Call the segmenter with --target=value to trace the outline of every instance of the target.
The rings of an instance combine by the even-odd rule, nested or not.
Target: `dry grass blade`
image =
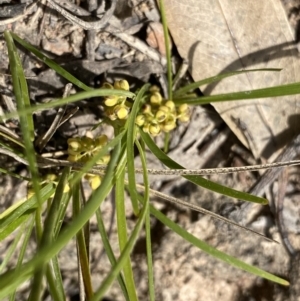
[[[293,160],[289,161],[269,163],[260,165],[253,165],[238,167],[213,168],[207,169],[146,169],[149,174],[166,176],[167,175],[200,175],[223,174],[250,171],[283,167],[298,165],[300,165],[300,160]],[[47,158],[39,157],[38,163],[42,167],[46,165],[49,166],[70,166],[75,168],[79,168],[83,167],[83,163],[72,163],[68,161],[64,160],[51,159]],[[89,171],[96,174],[106,169],[106,165],[97,165]],[[142,169],[136,168],[135,171],[137,173],[142,173]]]
[[[243,226],[215,213],[198,206],[174,197],[173,197],[152,189],[149,190],[152,195],[168,201],[177,205],[182,206],[201,213],[207,215],[211,216],[216,219],[217,219],[245,230],[262,237],[267,241],[279,243],[278,241],[271,239],[260,233],[244,226]],[[144,190],[145,186],[137,184],[137,188],[143,190]]]

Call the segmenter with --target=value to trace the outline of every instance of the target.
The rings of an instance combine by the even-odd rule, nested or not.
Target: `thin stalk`
[[[25,253],[32,231],[34,224],[34,219],[33,214],[31,218],[29,218],[27,225],[27,232],[25,232],[24,240],[23,240],[18,258],[18,260],[16,266],[16,270],[18,270],[21,268]],[[11,301],[15,300],[16,290],[14,290],[9,297],[9,301]]]
[[[146,242],[147,261],[148,271],[148,277],[149,293],[150,301],[154,301],[155,299],[154,275],[153,270],[152,252],[151,243],[151,233],[150,214],[150,210],[148,209],[145,219]],[[144,173],[143,172],[144,188],[145,186],[144,195],[144,204],[150,202],[150,191],[149,186],[150,186],[148,177],[146,160],[145,153],[145,145],[142,140],[142,146],[136,138],[135,142],[138,148],[143,169]]]
[[[168,99],[172,100],[172,85],[173,87],[172,80],[172,70],[171,53],[169,43],[169,37],[167,23],[166,17],[165,13],[164,2],[163,0],[159,0],[159,4],[160,8],[162,22],[164,34],[165,43],[165,47],[167,63],[167,68],[168,88]]]
[[[118,232],[119,244],[120,252],[122,253],[128,241],[127,234],[126,214],[125,209],[124,188],[125,169],[124,168],[121,174],[118,178],[116,182],[116,208],[117,218]],[[124,273],[124,278],[129,297],[131,301],[138,300],[133,276],[132,265],[129,256],[125,262],[123,269]]]
[[[112,266],[116,266],[115,265],[117,261],[109,241],[108,235],[107,235],[103,221],[102,214],[99,208],[96,212],[97,223],[99,232],[101,236],[104,248],[110,262]],[[126,301],[130,301],[124,280],[123,275],[120,273],[117,277],[118,282],[120,286]]]
[[[87,297],[87,299],[89,299],[93,296],[93,292],[91,276],[89,265],[88,255],[86,247],[84,234],[84,230],[82,227],[77,234],[76,236],[78,249],[77,247],[78,253],[78,263],[80,266],[79,273],[81,273],[84,285],[85,293]],[[72,188],[73,192],[73,218],[75,218],[80,214],[81,208],[81,202],[80,183],[76,183]]]

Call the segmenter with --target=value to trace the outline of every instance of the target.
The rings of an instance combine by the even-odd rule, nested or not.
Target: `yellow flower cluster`
[[[190,110],[188,104],[183,104],[175,107],[175,103],[171,100],[164,100],[161,95],[158,87],[154,86],[150,88],[150,94],[140,112],[136,118],[136,124],[142,128],[144,132],[148,133],[153,136],[157,136],[162,132],[168,133],[175,128],[178,120],[182,122],[188,122],[190,119]],[[104,98],[104,107],[106,116],[113,121],[120,120],[118,121],[123,121],[127,119],[133,104],[128,101],[126,97],[112,95]],[[115,81],[113,85],[109,83],[104,83],[102,87],[108,89],[119,89],[129,91],[129,83],[125,80],[121,80],[119,81]]]
[[[187,104],[183,104],[177,107],[176,107],[174,102],[171,100],[164,100],[161,95],[159,91],[158,87],[154,86],[150,89],[151,94],[148,102],[143,107],[141,112],[137,115],[136,120],[136,124],[142,128],[144,132],[148,133],[153,136],[160,135],[161,131],[166,133],[172,131],[176,126],[176,121],[187,122],[190,120],[190,112],[189,108]]]
[[[84,163],[86,162],[99,152],[99,150],[107,144],[108,139],[106,135],[102,135],[93,139],[89,137],[85,137],[71,138],[67,140],[68,146],[68,161],[73,162],[80,162]],[[87,174],[86,173],[85,177],[88,181],[92,189],[94,190],[100,186],[101,182],[101,175]],[[97,162],[97,164],[105,165],[109,163],[110,159],[110,155],[106,155],[100,158]]]
[[[48,174],[44,176],[41,182],[41,186],[44,187],[47,185],[47,184],[52,183],[56,186],[58,185],[58,181],[57,180],[58,176],[55,174]],[[33,189],[32,184],[30,181],[27,186],[27,197],[28,199],[34,195],[35,193]],[[66,184],[63,192],[66,193],[70,190],[70,188],[68,184]],[[54,195],[54,192],[51,196],[51,199]]]
[[[128,102],[126,97],[120,96],[113,95],[105,97],[104,101],[105,107],[104,106],[106,116],[111,120],[113,121],[118,119],[121,120],[126,120],[128,116],[132,106],[133,105],[129,102]],[[115,81],[113,85],[109,83],[104,83],[102,87],[102,88],[109,89],[119,89],[127,91],[129,91],[129,83],[125,80],[121,80],[119,81]]]

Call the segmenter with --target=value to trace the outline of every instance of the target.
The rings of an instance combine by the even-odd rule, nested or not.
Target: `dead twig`
[[[57,11],[67,19],[73,24],[77,25],[82,28],[86,30],[99,30],[104,28],[108,23],[110,19],[111,18],[116,6],[116,0],[112,0],[111,3],[111,7],[109,8],[101,19],[97,21],[85,21],[81,19],[70,13],[60,6],[56,1],[52,0],[47,0],[47,1],[51,7]]]
[[[8,19],[2,20],[0,20],[0,26],[1,26],[13,23],[22,19],[28,15],[33,12],[37,5],[37,1],[32,3],[24,10],[24,12],[23,13],[14,17]]]

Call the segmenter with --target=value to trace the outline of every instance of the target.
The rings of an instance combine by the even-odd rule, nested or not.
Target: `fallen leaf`
[[[213,0],[209,1],[199,0],[195,1],[183,0],[164,0],[169,28],[180,55],[190,63],[190,71],[195,81],[230,71],[258,68],[282,68],[281,72],[261,72],[249,73],[224,79],[220,82],[209,85],[201,89],[205,95],[225,93],[247,90],[251,94],[251,90],[261,88],[300,81],[300,67],[298,53],[293,38],[293,33],[286,16],[283,6],[279,0],[267,1],[251,0],[247,1],[233,0]],[[268,158],[288,142],[300,129],[299,117],[300,107],[299,95],[273,98],[219,103],[214,105],[221,116],[243,144],[250,148],[255,156]]]

